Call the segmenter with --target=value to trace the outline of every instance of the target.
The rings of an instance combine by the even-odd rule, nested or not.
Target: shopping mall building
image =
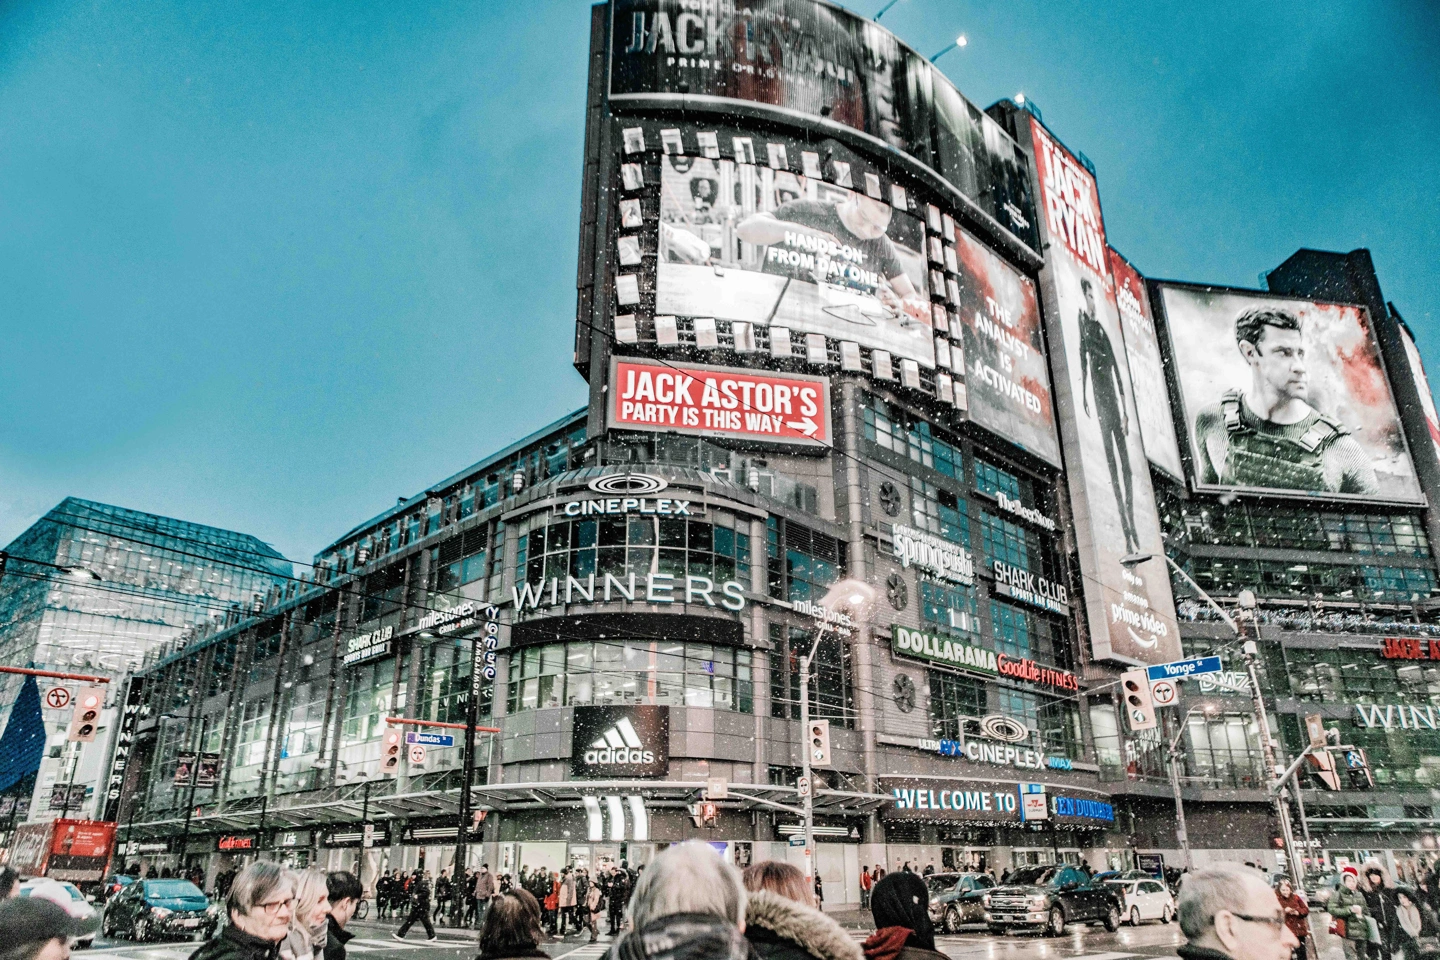
[[[875,24],[821,3],[756,4],[707,26],[676,0],[616,0],[594,7],[574,365],[590,384],[590,405],[358,525],[316,556],[313,576],[244,621],[197,631],[150,658],[132,680],[139,702],[119,824],[126,856],[173,868],[181,860],[214,869],[252,855],[376,869],[451,866],[460,829],[464,731],[390,721],[463,724],[472,694],[478,700],[469,860],[500,868],[645,861],[667,843],[704,838],[738,862],[799,855],[802,664],[813,646],[809,716],[829,721],[829,755],[813,771],[816,855],[829,904],[857,901],[861,867],[1003,868],[1062,859],[1119,868],[1145,852],[1182,865],[1164,744],[1177,732],[1193,862],[1225,857],[1277,863],[1276,830],[1240,643],[1210,603],[1166,565],[1169,556],[1227,611],[1246,588],[1257,594],[1261,685],[1285,755],[1300,751],[1304,716],[1318,712],[1366,755],[1375,787],[1329,789],[1305,771],[1303,797],[1316,856],[1433,848],[1431,777],[1440,758],[1429,641],[1437,529],[1427,504],[1440,490],[1433,408],[1403,323],[1382,298],[1366,255],[1296,254],[1258,292],[1147,281],[1106,244],[1093,168],[1048,131],[1033,104],[975,108],[929,63]],[[1218,652],[1226,672],[1183,684],[1162,729],[1132,730],[1115,697],[1122,670]],[[1272,421],[1254,412],[1269,350],[1289,336],[1311,336],[1317,413]],[[386,729],[426,735],[388,756]],[[789,32],[754,11],[778,5],[795,15]],[[1237,341],[1238,316],[1269,316]]]

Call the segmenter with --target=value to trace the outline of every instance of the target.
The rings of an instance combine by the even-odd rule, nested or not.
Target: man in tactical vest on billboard
[[[1315,410],[1309,403],[1309,377],[1303,331],[1299,318],[1282,308],[1260,307],[1244,310],[1235,321],[1237,347],[1251,369],[1252,380],[1248,390],[1226,390],[1218,403],[1204,407],[1196,414],[1195,429],[1200,483],[1359,494],[1377,494],[1380,488],[1369,457],[1341,421]]]

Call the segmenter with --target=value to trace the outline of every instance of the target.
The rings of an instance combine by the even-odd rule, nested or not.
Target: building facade
[[[41,700],[37,716],[15,717],[16,704],[36,701],[21,697],[22,675],[0,673],[0,730],[20,729],[32,723],[43,724],[46,742],[38,768],[30,762],[8,768],[0,792],[0,825],[66,815],[104,817],[108,805],[104,778],[116,745],[117,719],[123,711],[121,681],[153,651],[179,640],[213,618],[236,620],[284,590],[293,569],[272,548],[249,535],[68,497],[8,545],[0,598],[0,664],[112,679],[95,743],[66,743],[72,710]],[[42,680],[41,687],[64,686],[53,680]]]
[[[313,579],[250,614],[148,658],[130,682],[139,717],[119,815],[125,855],[156,866],[219,869],[250,856],[358,868],[366,883],[387,868],[455,869],[456,847],[500,870],[645,861],[666,843],[704,838],[736,862],[804,857],[799,806],[805,789],[816,804],[814,857],[830,904],[858,902],[861,868],[996,869],[1063,860],[1124,869],[1143,853],[1182,866],[1168,758],[1173,741],[1194,861],[1283,861],[1242,639],[1257,641],[1262,699],[1282,757],[1299,754],[1306,717],[1317,712],[1372,775],[1303,767],[1295,814],[1311,860],[1409,855],[1432,847],[1432,636],[1440,430],[1408,331],[1382,298],[1367,257],[1300,252],[1255,291],[1150,282],[1106,243],[1093,167],[1046,128],[1033,104],[975,108],[921,57],[876,25],[824,4],[786,0],[721,10],[708,27],[676,0],[594,6],[574,364],[591,386],[588,406],[356,526],[316,556]],[[1169,691],[1155,726],[1117,708],[1121,671],[1218,654],[1226,669]],[[805,784],[802,687],[829,743]],[[1225,618],[1249,590],[1258,601],[1238,638]],[[480,726],[467,785],[462,731],[470,707]]]

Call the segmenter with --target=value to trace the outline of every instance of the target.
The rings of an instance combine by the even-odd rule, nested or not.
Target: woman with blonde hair
[[[817,902],[801,871],[793,865],[777,861],[762,861],[747,868],[743,874],[743,882],[749,894],[745,916],[744,935],[760,960],[863,960],[861,948],[838,923],[817,909]]]
[[[280,946],[280,957],[284,960],[323,960],[324,951],[328,938],[329,895],[326,872],[311,868],[294,873],[294,910],[288,934]]]

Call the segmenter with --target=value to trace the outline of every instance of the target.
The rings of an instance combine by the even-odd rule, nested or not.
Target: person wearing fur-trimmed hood
[[[817,909],[808,891],[801,871],[792,865],[776,861],[763,861],[744,870],[744,883],[749,893],[744,934],[761,960],[864,960],[861,948],[838,923]]]

